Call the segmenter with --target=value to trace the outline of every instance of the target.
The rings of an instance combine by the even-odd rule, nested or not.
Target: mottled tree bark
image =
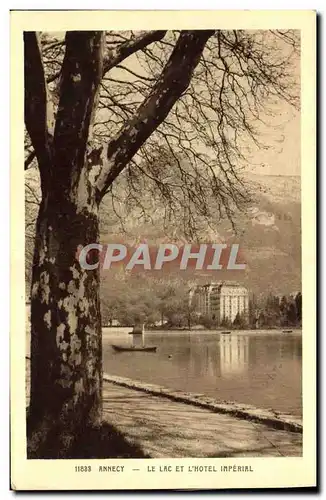
[[[49,453],[59,456],[65,456],[66,451],[85,426],[97,424],[101,416],[101,364],[102,360],[101,341],[101,323],[99,293],[99,271],[82,270],[76,256],[76,247],[98,241],[98,226],[97,207],[84,207],[81,211],[76,210],[78,200],[71,201],[59,204],[50,194],[41,206],[37,224],[37,238],[34,258],[31,301],[31,393],[29,413],[29,456],[45,456]],[[48,440],[50,431],[56,433],[58,439],[56,451],[51,451],[46,444],[42,453],[42,440]]]
[[[31,137],[35,137],[34,145],[39,164],[42,181],[42,199],[37,222],[31,298],[31,394],[28,421],[28,452],[31,457],[64,456],[85,426],[97,424],[101,413],[101,323],[99,293],[99,275],[97,270],[90,271],[81,268],[77,254],[78,247],[97,242],[99,238],[98,227],[98,206],[95,195],[95,178],[92,166],[87,159],[87,142],[102,73],[103,57],[103,36],[101,32],[68,32],[66,38],[66,56],[63,64],[61,78],[61,92],[53,139],[48,140],[48,134],[43,134],[48,148],[40,147],[40,122],[34,123],[39,113],[44,123],[48,123],[47,109],[41,106],[33,89],[43,89],[44,85],[34,85],[32,74],[26,80],[26,91],[30,104],[35,94],[36,105],[24,106]],[[30,66],[37,63],[37,41],[33,33],[25,42],[25,46],[33,45],[34,53]],[[49,444],[55,435],[56,445],[55,451]],[[40,80],[40,70],[36,78]]]

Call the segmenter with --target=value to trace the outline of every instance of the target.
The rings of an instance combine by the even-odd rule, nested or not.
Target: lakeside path
[[[153,458],[252,457],[291,457],[302,457],[302,433],[275,429],[264,424],[251,421],[224,414],[216,413],[211,410],[180,402],[109,382],[104,379],[103,384],[103,419],[121,431],[128,442],[138,444],[144,452]],[[29,383],[30,379],[29,360],[26,361],[26,404],[29,405]]]
[[[145,453],[154,458],[207,457],[253,457],[302,456],[302,433],[274,429],[263,424],[245,420],[228,415],[218,414],[206,409],[175,401],[104,381],[103,386],[103,418],[121,431],[129,442],[139,444]]]

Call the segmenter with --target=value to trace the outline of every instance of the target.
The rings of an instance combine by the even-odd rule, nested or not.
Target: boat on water
[[[283,330],[283,333],[291,333],[294,331],[292,330]]]
[[[222,331],[219,333],[224,334],[231,334],[231,331]]]
[[[116,351],[120,352],[124,351],[135,352],[156,352],[157,346],[146,346],[144,341],[144,337],[145,331],[143,323],[142,325],[135,325],[132,331],[128,333],[132,335],[132,345],[120,345],[112,344],[112,348]]]
[[[156,352],[157,348],[157,346],[126,346],[112,344],[112,348],[116,351],[121,352],[125,351],[130,352]]]

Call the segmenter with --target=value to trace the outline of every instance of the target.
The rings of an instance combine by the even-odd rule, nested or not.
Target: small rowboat
[[[231,331],[221,331],[221,334],[231,334]]]
[[[120,352],[124,351],[135,352],[142,352],[140,351],[149,352],[156,352],[157,346],[124,346],[112,344],[112,348],[116,351]]]
[[[292,330],[283,330],[283,333],[292,333]]]

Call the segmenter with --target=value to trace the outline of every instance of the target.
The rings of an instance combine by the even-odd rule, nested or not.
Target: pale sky
[[[300,126],[300,112],[290,108],[290,105],[284,105],[283,112],[280,116],[276,116],[271,123],[270,130],[266,140],[274,145],[269,151],[262,150],[256,153],[254,158],[255,164],[257,161],[257,166],[251,168],[252,171],[261,175],[279,175],[300,176],[301,172],[301,163],[300,159],[301,155],[301,143],[300,139],[301,135]],[[274,124],[282,126],[276,129],[273,128]],[[260,163],[265,166],[259,166]]]
[[[301,154],[300,127],[300,112],[296,110],[286,103],[279,103],[279,108],[276,112],[274,117],[264,118],[270,125],[259,139],[266,145],[272,146],[267,150],[257,150],[253,152],[250,164],[246,167],[246,171],[255,173],[261,175],[279,175],[300,176],[301,168],[300,158]],[[135,56],[131,56],[124,64],[137,71],[143,73]],[[294,73],[300,80],[300,63],[299,58],[294,64]],[[66,32],[54,32],[50,34],[59,39],[63,37]],[[124,78],[128,78],[128,74],[124,74]],[[115,69],[114,72],[120,73],[120,71]]]

